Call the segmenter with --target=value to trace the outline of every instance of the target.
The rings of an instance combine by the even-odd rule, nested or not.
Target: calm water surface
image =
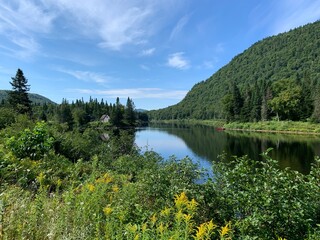
[[[200,166],[210,170],[212,161],[217,161],[219,155],[226,153],[229,159],[233,156],[240,156],[247,155],[253,159],[261,159],[260,154],[270,148],[274,149],[268,154],[273,158],[278,160],[281,168],[289,167],[307,174],[310,170],[310,166],[315,156],[320,156],[320,136],[272,134],[262,133],[253,133],[234,131],[218,131],[213,127],[204,126],[168,125],[161,125],[151,125],[145,128],[140,128],[136,133],[135,143],[143,150],[153,150],[159,153],[165,158],[175,155],[179,159],[188,156],[200,164]]]

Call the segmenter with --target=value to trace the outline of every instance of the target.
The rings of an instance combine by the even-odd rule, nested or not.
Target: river
[[[320,155],[320,136],[310,135],[304,135],[265,133],[234,131],[217,131],[214,127],[171,124],[154,124],[144,128],[139,128],[136,133],[135,144],[143,150],[141,151],[150,150],[157,152],[166,159],[173,155],[180,159],[187,156],[191,158],[202,167],[211,170],[211,165],[213,161],[217,161],[219,155],[226,154],[228,160],[234,156],[239,156],[248,155],[251,159],[261,160],[260,154],[270,148],[274,149],[268,154],[274,159],[278,160],[280,168],[290,167],[290,168],[306,174],[310,171],[310,167],[315,157]]]

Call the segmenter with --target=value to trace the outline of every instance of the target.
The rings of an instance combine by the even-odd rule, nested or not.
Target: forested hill
[[[48,104],[56,104],[56,103],[45,97],[41,95],[33,93],[29,93],[28,95],[30,100],[31,100],[33,104],[39,104],[41,105],[45,103]],[[0,90],[0,102],[7,99],[8,95],[8,90]]]
[[[320,98],[318,93],[320,81],[320,21],[318,21],[276,36],[269,37],[256,43],[242,53],[233,58],[230,63],[220,69],[208,79],[195,85],[181,102],[167,108],[148,112],[152,119],[185,119],[189,118],[202,119],[220,118],[230,120],[252,121],[265,120],[277,117],[281,119],[304,120],[311,117],[316,121],[320,121]]]

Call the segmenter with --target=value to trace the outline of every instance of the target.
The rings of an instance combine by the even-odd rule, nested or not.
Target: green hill
[[[153,119],[208,119],[219,118],[233,120],[253,121],[269,119],[276,116],[283,119],[302,120],[314,116],[320,115],[320,99],[316,93],[320,80],[320,22],[318,21],[276,36],[269,37],[256,43],[242,53],[233,58],[230,63],[220,69],[208,79],[197,84],[191,89],[183,100],[177,104],[166,108],[149,112],[149,116]]]
[[[29,98],[32,102],[32,103],[37,105],[39,104],[41,105],[45,103],[48,104],[56,104],[56,103],[45,97],[41,95],[33,93],[29,93]],[[0,102],[2,102],[2,100],[6,100],[8,96],[8,91],[10,90],[0,90]]]

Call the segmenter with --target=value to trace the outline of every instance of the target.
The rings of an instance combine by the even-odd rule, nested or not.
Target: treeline
[[[110,125],[121,127],[134,126],[141,124],[148,121],[146,113],[136,111],[135,109],[134,102],[129,97],[127,100],[126,105],[121,104],[118,97],[115,103],[108,104],[106,101],[91,98],[87,103],[83,99],[74,101],[70,103],[64,99],[61,104],[49,104],[45,103],[41,105],[39,104],[32,105],[32,118],[45,121],[56,121],[65,124],[68,130],[77,129],[84,129],[88,123],[95,121],[102,121],[109,122]],[[3,101],[0,105],[0,109],[2,117],[0,117],[0,127],[3,127],[14,120],[16,113],[7,101]],[[100,118],[104,117],[104,119]]]
[[[310,120],[314,122],[320,122],[320,103],[319,98],[320,88],[315,82],[311,82],[306,76],[303,80],[285,79],[273,82],[268,82],[262,81],[251,86],[246,85],[241,92],[239,88],[234,82],[231,86],[228,92],[221,100],[224,115],[226,120],[231,121],[240,121],[247,122],[264,121],[273,119],[280,120],[284,120],[305,121]]]
[[[309,118],[319,122],[320,54],[320,21],[275,36],[269,37],[256,43],[242,53],[233,58],[230,63],[220,69],[208,79],[195,85],[181,102],[173,106],[155,111],[150,111],[149,116],[153,119],[225,119],[233,120],[255,121],[279,117],[279,119],[302,120]]]

